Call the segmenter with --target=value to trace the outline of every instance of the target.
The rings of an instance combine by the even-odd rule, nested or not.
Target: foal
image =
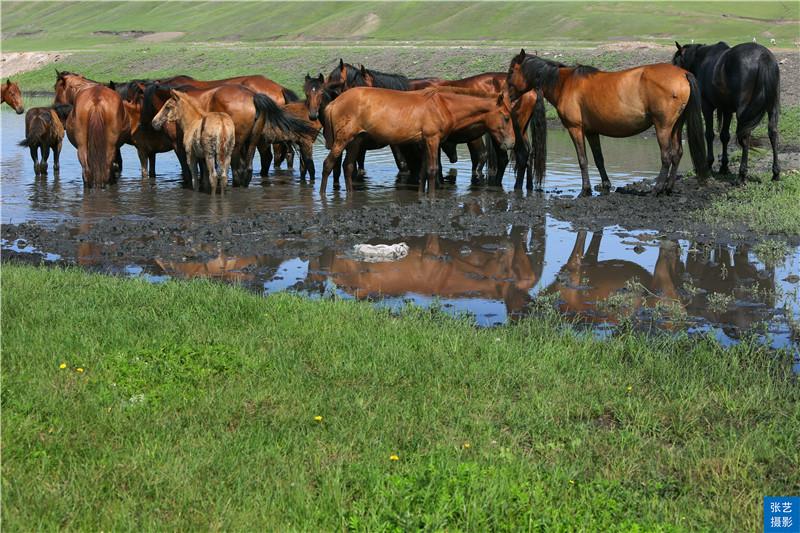
[[[25,138],[18,145],[29,148],[36,176],[44,176],[47,172],[47,161],[51,147],[54,155],[53,171],[59,173],[59,158],[65,131],[62,121],[62,117],[59,116],[58,111],[62,112],[64,122],[73,106],[65,105],[60,105],[58,110],[53,107],[35,107],[28,110],[25,119]],[[38,151],[41,151],[41,163],[38,159]]]
[[[204,159],[208,175],[212,194],[216,194],[216,189],[219,181],[221,194],[223,194],[227,180],[227,175],[235,140],[234,122],[226,113],[203,111],[199,106],[197,100],[183,92],[171,90],[171,97],[153,119],[152,124],[155,129],[161,129],[165,122],[172,121],[178,122],[184,135],[183,142],[192,178],[193,187],[196,192],[199,188],[200,180],[199,162]]]

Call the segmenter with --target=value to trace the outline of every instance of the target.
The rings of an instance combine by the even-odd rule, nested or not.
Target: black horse
[[[772,53],[766,47],[753,43],[745,43],[731,47],[722,41],[712,46],[695,44],[682,46],[676,42],[677,50],[671,62],[693,73],[698,81],[702,97],[702,109],[705,120],[708,165],[713,163],[713,140],[714,136],[713,115],[715,108],[722,120],[720,135],[722,150],[720,173],[729,174],[727,148],[730,137],[729,129],[732,116],[736,113],[737,122],[736,139],[742,148],[739,180],[742,184],[746,178],[751,132],[768,113],[768,133],[773,153],[772,180],[779,180],[780,169],[777,156],[780,79],[778,63]]]

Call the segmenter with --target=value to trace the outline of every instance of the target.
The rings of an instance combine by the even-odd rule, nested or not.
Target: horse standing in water
[[[730,47],[723,41],[711,46],[696,44],[682,46],[676,42],[677,50],[673,57],[672,63],[693,73],[697,78],[702,96],[702,109],[705,120],[708,164],[709,169],[714,162],[713,149],[714,130],[713,117],[715,108],[721,117],[720,139],[722,144],[720,173],[729,174],[727,148],[730,137],[730,122],[735,112],[737,120],[736,138],[742,149],[742,153],[738,178],[741,184],[746,179],[751,132],[767,113],[768,117],[768,133],[773,153],[772,180],[778,180],[780,173],[777,150],[778,138],[778,123],[780,104],[780,74],[778,64],[772,53],[766,47],[753,43],[745,43]]]
[[[705,180],[709,173],[704,146],[700,102],[700,91],[693,75],[685,70],[669,64],[646,65],[618,72],[603,72],[593,67],[581,66],[573,67],[525,53],[524,48],[511,62],[507,76],[507,85],[510,97],[514,100],[530,89],[541,89],[545,98],[554,105],[575,146],[582,174],[582,196],[590,196],[592,191],[589,179],[585,143],[589,143],[605,189],[610,189],[610,181],[605,169],[599,136],[628,137],[642,132],[654,125],[661,152],[662,165],[654,192],[658,194],[672,191],[682,153],[682,127],[686,122],[691,157],[699,180]]]
[[[121,172],[121,155],[119,151],[122,144],[128,140],[130,133],[129,123],[121,98],[117,92],[101,84],[72,73],[59,71],[55,87],[55,103],[60,104],[72,104],[73,108],[68,117],[65,125],[68,138],[77,150],[79,160],[83,170],[82,174],[85,187],[103,186],[116,181]]]
[[[224,194],[235,138],[235,126],[230,116],[225,113],[204,111],[197,100],[186,94],[179,91],[171,91],[172,96],[163,106],[152,122],[155,129],[160,129],[166,121],[179,122],[183,133],[183,143],[192,177],[192,184],[195,191],[199,190],[200,180],[199,162],[204,161],[208,176],[212,195],[216,193],[217,185],[220,185],[220,193]]]
[[[57,174],[60,169],[59,160],[64,134],[64,127],[62,121],[62,116],[64,121],[73,108],[68,105],[58,106],[58,110],[53,107],[37,107],[29,109],[25,118],[25,138],[18,145],[29,148],[36,177],[47,175],[47,161],[52,147],[54,157],[53,171]],[[41,163],[38,156],[41,151]]]
[[[355,160],[365,139],[378,143],[394,145],[417,144],[423,147],[427,167],[428,191],[433,193],[438,173],[438,158],[441,141],[455,131],[464,131],[476,124],[486,128],[503,149],[511,149],[514,144],[514,132],[507,98],[501,94],[496,99],[444,92],[434,88],[410,92],[375,88],[359,87],[347,91],[325,108],[324,118],[326,146],[331,151],[325,159],[320,193],[324,195],[328,176],[343,150],[347,147],[347,157],[344,165],[347,190],[352,192],[352,176]],[[420,179],[420,192],[425,188],[424,180]]]
[[[24,111],[24,106],[21,91],[17,83],[12,82],[8,78],[5,84],[0,84],[0,103],[6,103],[15,110],[16,114],[22,114]]]

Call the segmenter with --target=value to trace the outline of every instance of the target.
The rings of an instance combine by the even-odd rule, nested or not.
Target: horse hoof
[[[580,192],[579,197],[590,197],[594,194],[593,193],[590,187],[589,189],[582,189],[581,194]]]

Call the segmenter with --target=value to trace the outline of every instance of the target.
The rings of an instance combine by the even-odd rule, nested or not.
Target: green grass
[[[799,493],[800,410],[788,354],[771,352],[747,342],[728,350],[711,341],[681,337],[649,339],[629,333],[602,342],[576,333],[547,317],[484,331],[438,314],[412,309],[399,318],[361,303],[325,300],[314,302],[285,294],[265,298],[211,282],[171,282],[160,285],[57,269],[4,265],[2,269],[3,349],[2,516],[4,529],[153,530],[398,530],[402,529],[658,531],[755,530],[761,527],[763,495]]]
[[[237,41],[256,42],[279,40],[361,39],[366,41],[385,40],[496,40],[532,42],[577,42],[592,43],[625,39],[654,40],[665,43],[677,40],[748,42],[754,37],[764,42],[775,37],[780,46],[791,48],[796,38],[797,10],[790,4],[775,2],[537,2],[533,3],[499,2],[489,5],[479,2],[324,2],[317,3],[209,2],[83,2],[65,3],[43,2],[2,2],[3,48],[8,51],[33,50],[66,50],[124,42],[124,37],[93,33],[100,31],[119,31],[186,32],[179,40],[185,42]],[[368,16],[377,22],[365,25]]]
[[[779,145],[786,143],[798,146],[800,145],[800,104],[793,106],[785,106],[781,109],[778,126],[779,132]],[[757,137],[767,138],[767,120],[765,117],[758,127],[753,131],[753,135]],[[732,135],[735,144],[735,124],[732,124]]]
[[[706,222],[729,228],[745,228],[763,235],[778,235],[795,236],[800,235],[800,217],[798,217],[798,206],[800,206],[800,170],[795,169],[782,172],[780,182],[771,181],[771,173],[762,173],[756,176],[758,182],[748,181],[744,186],[734,187],[721,197],[715,199],[709,207],[699,213],[698,217]]]

